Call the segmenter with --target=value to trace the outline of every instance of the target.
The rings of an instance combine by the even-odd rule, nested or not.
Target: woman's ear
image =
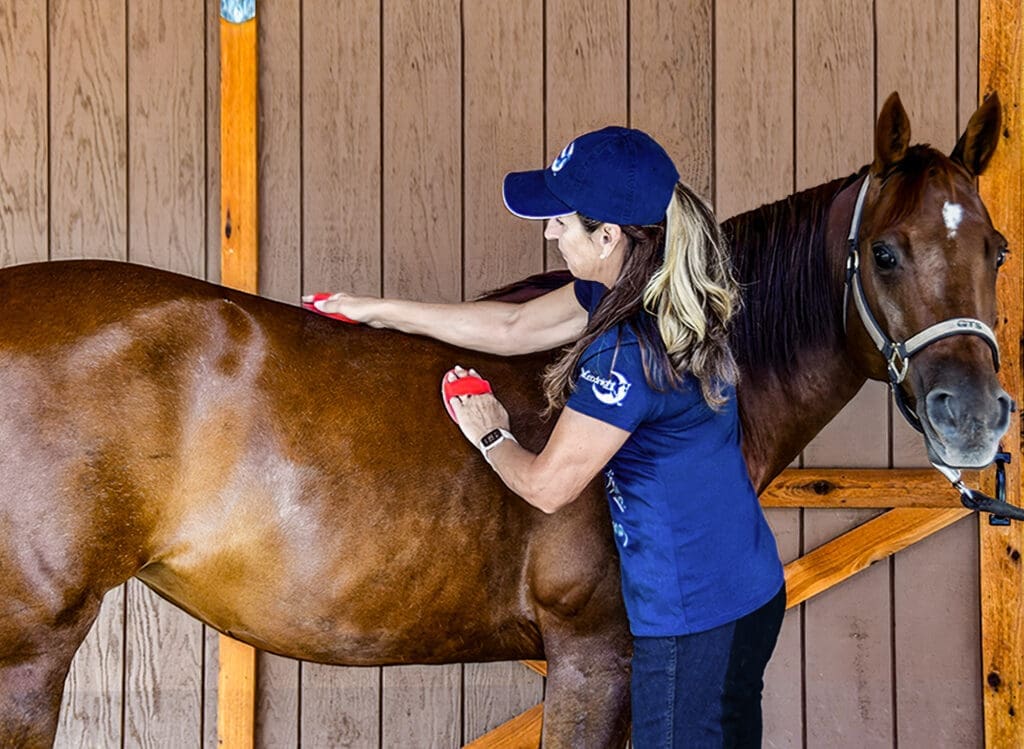
[[[606,259],[612,253],[622,237],[622,228],[617,224],[605,223],[599,228],[601,248],[600,259]]]

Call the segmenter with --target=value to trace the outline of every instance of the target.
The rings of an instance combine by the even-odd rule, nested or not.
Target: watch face
[[[495,429],[482,437],[481,444],[486,448],[501,439],[501,430]]]

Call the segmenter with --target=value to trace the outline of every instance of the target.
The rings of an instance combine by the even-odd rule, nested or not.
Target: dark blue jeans
[[[632,664],[632,738],[635,749],[707,749],[760,747],[762,731],[761,698],[764,671],[777,641],[785,608],[785,590],[785,585],[770,602],[743,618],[708,631],[676,637],[635,637]]]

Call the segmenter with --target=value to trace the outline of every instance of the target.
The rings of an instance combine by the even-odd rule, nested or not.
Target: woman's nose
[[[544,237],[547,239],[556,239],[557,235],[556,231],[557,229],[557,225],[553,219],[549,219],[546,223],[544,233]]]

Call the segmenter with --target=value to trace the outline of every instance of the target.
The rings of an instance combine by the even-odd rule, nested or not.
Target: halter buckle
[[[909,357],[905,357],[900,350],[899,344],[892,346],[891,352],[887,360],[887,367],[890,380],[894,387],[902,383],[906,376],[909,366]]]

